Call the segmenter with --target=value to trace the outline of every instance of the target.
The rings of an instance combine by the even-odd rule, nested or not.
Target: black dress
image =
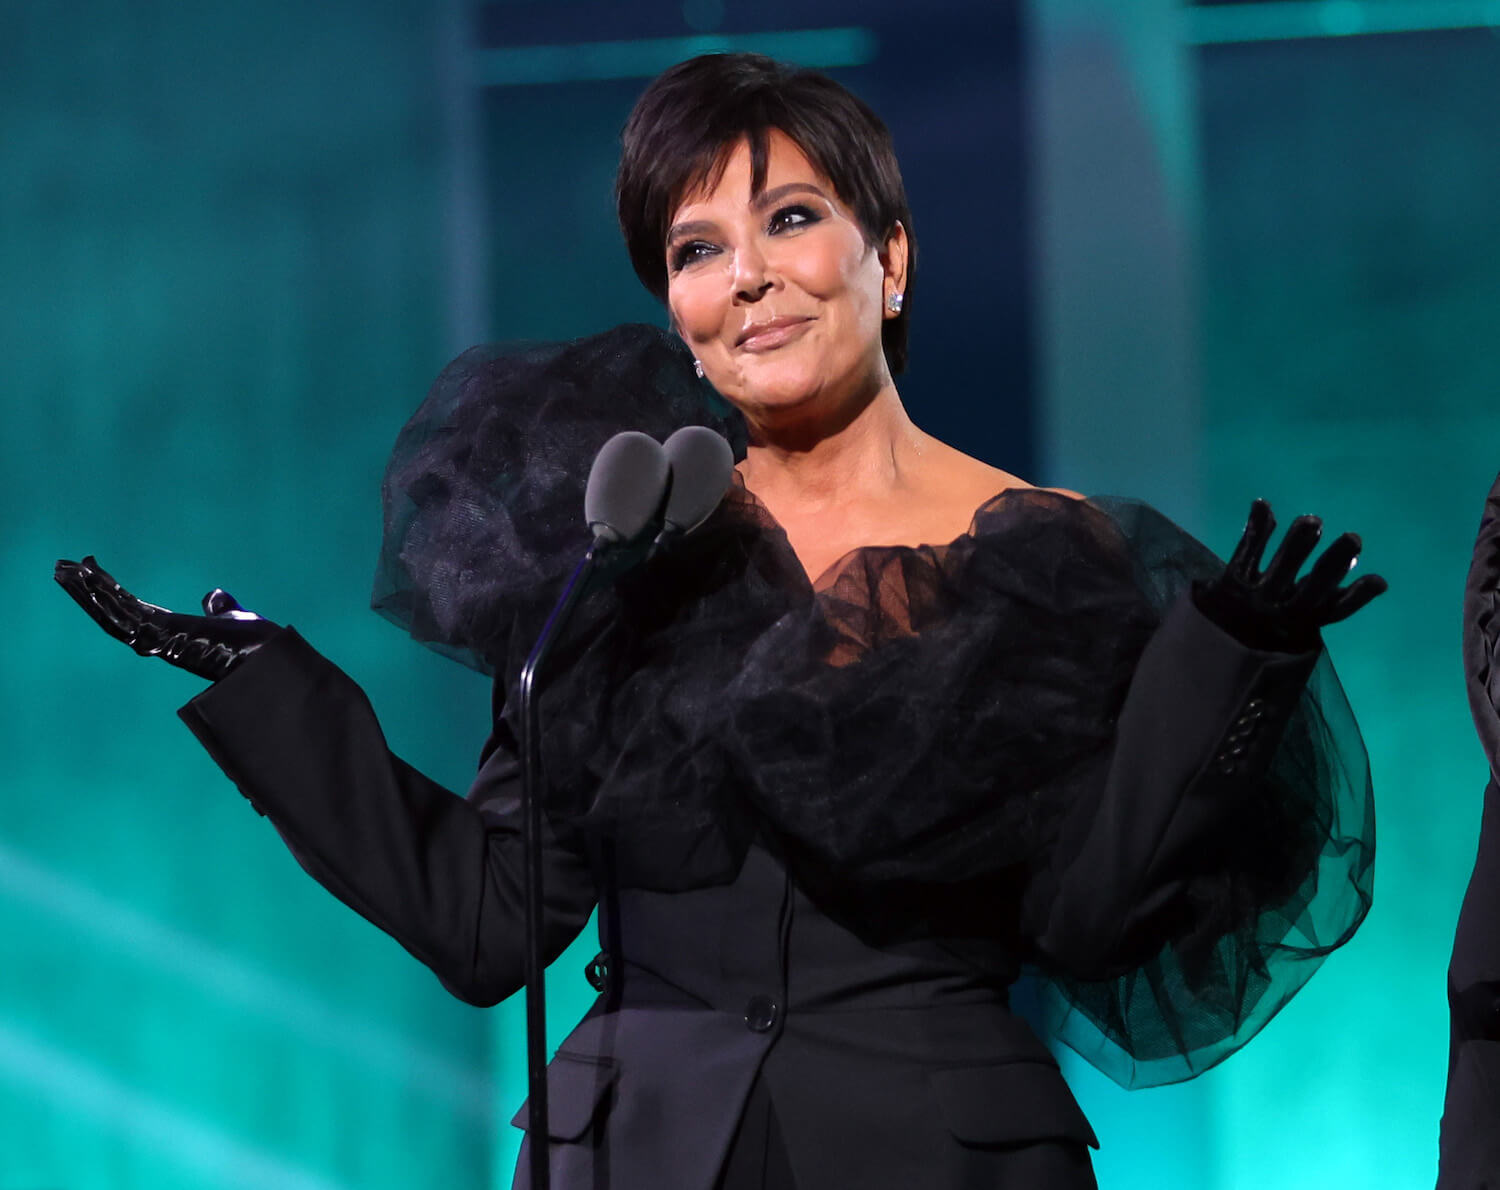
[[[1096,1142],[1042,1042],[1008,1007],[1008,990],[1024,972],[1039,980],[1052,1032],[1122,1083],[1140,1086],[1189,1078],[1243,1045],[1357,926],[1369,906],[1374,829],[1364,751],[1326,656],[1254,653],[1199,616],[1185,590],[1220,564],[1172,524],[1140,504],[1012,489],[977,509],[971,531],[945,546],[856,550],[810,584],[779,528],[749,492],[737,488],[698,534],[589,596],[541,701],[548,812],[549,950],[558,954],[598,904],[609,982],[550,1070],[554,1184],[710,1188],[779,1150],[802,1186],[1091,1186],[1085,1146]],[[514,740],[507,695],[561,578],[586,543],[578,512],[588,459],[619,428],[664,434],[693,420],[743,435],[661,332],[629,327],[571,345],[469,353],[446,372],[399,442],[386,483],[387,536],[376,605],[422,640],[496,675],[496,731],[468,801],[452,798],[389,755],[359,691],[289,632],[184,710],[186,720],[318,879],[427,962],[454,993],[483,1004],[520,985]]]

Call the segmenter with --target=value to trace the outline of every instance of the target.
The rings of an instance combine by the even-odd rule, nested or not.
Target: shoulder
[[[941,476],[942,485],[951,495],[956,504],[976,507],[1003,491],[1026,490],[1054,493],[1077,501],[1085,498],[1081,493],[1060,487],[1040,487],[1015,474],[989,464],[939,440],[931,439],[931,453],[935,472]]]

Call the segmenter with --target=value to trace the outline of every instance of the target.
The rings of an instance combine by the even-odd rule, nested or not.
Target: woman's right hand
[[[99,626],[142,656],[158,656],[173,665],[216,682],[281,629],[278,625],[242,608],[229,594],[218,587],[203,597],[203,615],[181,614],[141,601],[124,588],[89,555],[80,562],[58,560],[53,577]]]
[[[1466,582],[1464,601],[1463,649],[1465,670],[1471,713],[1494,775],[1500,781],[1500,476],[1496,477],[1486,501]]]

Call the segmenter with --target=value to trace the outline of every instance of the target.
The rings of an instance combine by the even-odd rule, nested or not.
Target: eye
[[[688,240],[675,245],[670,251],[670,261],[673,272],[679,271],[716,253],[719,249],[714,245],[704,240]]]
[[[769,222],[768,229],[772,234],[785,230],[810,225],[821,221],[822,216],[811,207],[801,204],[794,204],[776,209]]]

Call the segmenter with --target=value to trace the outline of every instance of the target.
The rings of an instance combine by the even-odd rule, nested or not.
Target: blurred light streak
[[[342,1190],[341,1184],[313,1174],[239,1141],[195,1119],[149,1099],[135,1089],[43,1043],[0,1025],[0,1077],[40,1095],[66,1114],[94,1117],[136,1145],[144,1146],[205,1179],[203,1184],[257,1190]]]
[[[442,0],[439,21],[441,64],[439,79],[444,147],[442,160],[446,211],[443,219],[446,275],[444,288],[447,301],[447,355],[453,355],[486,338],[489,325],[487,268],[490,257],[479,109],[481,94],[469,76],[473,63],[469,41],[469,9],[464,0]]]
[[[1264,0],[1260,2],[1182,8],[1183,41],[1195,45],[1487,28],[1500,26],[1500,0]]]
[[[480,1123],[491,1124],[495,1083],[487,1073],[461,1067],[378,1026],[355,1018],[348,1007],[327,1004],[198,940],[53,873],[11,849],[0,844],[0,891],[91,936],[91,946],[111,946],[247,1013],[265,1018],[301,1041],[336,1052],[358,1064],[380,1072],[440,1100]]]
[[[876,57],[877,41],[873,31],[859,26],[813,30],[743,34],[709,34],[684,37],[486,49],[478,52],[476,76],[480,86],[528,85],[599,80],[652,77],[677,62],[697,55],[716,52],[759,52],[781,60],[823,69],[864,65]]]

